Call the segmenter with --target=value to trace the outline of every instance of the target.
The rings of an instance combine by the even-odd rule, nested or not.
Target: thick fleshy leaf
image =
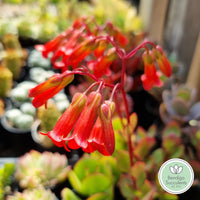
[[[131,168],[129,172],[130,175],[134,178],[136,182],[137,188],[140,188],[144,183],[146,178],[145,167],[145,163],[140,161],[137,161]]]
[[[74,167],[74,171],[77,176],[81,181],[89,174],[91,174],[95,172],[98,168],[99,163],[98,160],[92,157],[86,156],[85,156],[80,159],[79,160],[75,165]]]
[[[61,192],[62,199],[65,200],[81,200],[73,191],[68,188],[64,188]]]
[[[138,119],[137,114],[136,113],[132,113],[130,116],[130,125],[132,129],[132,131],[134,131],[137,125]]]
[[[82,187],[82,185],[81,181],[78,176],[77,176],[73,170],[71,170],[68,175],[68,179],[73,188],[78,192],[80,192]]]
[[[117,117],[113,119],[112,122],[114,131],[122,130],[123,128],[123,124],[122,126],[121,119],[118,117]]]
[[[101,158],[100,163],[100,170],[101,172],[109,177],[111,177],[112,183],[117,183],[118,179],[119,179],[120,173],[118,166],[117,160],[113,157],[109,156],[111,157],[105,157],[105,156]]]
[[[154,138],[150,137],[146,137],[142,139],[141,139],[136,146],[134,150],[134,154],[138,156],[141,160],[144,160],[145,158],[150,152],[153,146],[155,145],[156,141]]]
[[[189,88],[183,87],[184,88],[180,88],[177,92],[177,96],[182,99],[184,99],[186,101],[190,101],[191,97],[191,90],[190,92]]]
[[[119,185],[120,191],[123,196],[124,197],[128,199],[134,199],[135,196],[137,192],[134,188],[133,181],[131,177],[129,176],[131,175],[126,174],[122,174],[124,175],[121,175],[118,185]]]
[[[95,194],[91,196],[88,198],[86,199],[89,200],[112,200],[113,199],[112,196],[105,192],[102,192]]]
[[[173,121],[168,124],[167,125],[164,129],[163,131],[163,135],[164,137],[173,133],[174,134],[178,136],[181,136],[181,132],[180,127],[178,123],[174,121]]]
[[[109,189],[110,185],[111,187],[111,182],[110,178],[103,174],[96,172],[94,173],[89,175],[82,180],[82,183],[81,194],[89,196],[100,192],[104,192]]]
[[[184,101],[184,100],[177,97],[178,98],[173,98],[175,99],[171,100],[171,105],[173,109],[177,115],[184,116],[189,114],[190,108],[187,102]]]
[[[118,167],[121,172],[128,172],[130,168],[130,160],[128,151],[123,150],[119,150],[116,155],[117,163],[118,163]]]
[[[199,120],[200,118],[200,102],[199,102],[195,104],[191,107],[189,115],[190,117],[190,119],[195,119]]]

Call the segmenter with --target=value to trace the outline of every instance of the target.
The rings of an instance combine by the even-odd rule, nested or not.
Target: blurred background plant
[[[20,192],[16,192],[12,195],[7,196],[6,200],[29,200],[27,199],[32,200],[40,199],[47,200],[57,200],[57,199],[54,193],[49,189],[45,189],[44,187],[40,186],[40,187],[32,189],[33,190],[24,190],[21,194]]]
[[[15,168],[15,167],[14,163],[7,163],[2,166],[1,165],[0,172],[0,200],[4,200],[5,199],[5,195],[9,194],[11,192],[11,188],[10,186],[13,180],[13,176]]]
[[[37,151],[33,150],[31,150],[31,151],[25,154],[24,156],[20,157],[16,164],[15,178],[19,183],[20,187],[25,188],[36,188],[40,186],[50,187],[50,188],[55,186],[59,183],[63,181],[67,178],[70,168],[69,164],[68,166],[68,161],[65,155],[62,155],[58,153],[46,152],[41,153]]]

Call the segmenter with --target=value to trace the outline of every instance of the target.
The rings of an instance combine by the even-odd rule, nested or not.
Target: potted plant
[[[121,33],[113,24],[109,22],[101,26],[98,25],[93,18],[78,18],[70,28],[52,40],[43,45],[37,45],[36,48],[42,52],[43,56],[47,58],[50,52],[52,54],[51,61],[54,67],[61,70],[61,73],[56,73],[47,80],[29,91],[29,97],[33,98],[32,102],[35,107],[39,107],[45,104],[48,108],[48,100],[72,82],[76,76],[83,77],[78,84],[83,86],[80,91],[76,90],[68,107],[57,122],[53,129],[46,132],[40,133],[47,136],[59,147],[64,147],[68,152],[71,149],[81,149],[87,153],[91,153],[97,151],[104,156],[115,155],[113,159],[100,156],[96,158],[92,156],[85,156],[77,163],[69,174],[69,181],[76,192],[90,199],[104,198],[113,199],[113,190],[117,181],[122,195],[128,199],[132,199],[153,198],[160,194],[159,189],[154,191],[154,186],[150,182],[145,167],[145,161],[154,145],[156,144],[155,133],[148,137],[140,131],[140,138],[136,141],[137,114],[130,112],[131,108],[129,102],[126,92],[130,91],[132,87],[134,74],[139,74],[138,85],[141,83],[145,90],[150,90],[154,85],[158,86],[162,86],[161,73],[167,77],[170,77],[172,71],[169,63],[161,47],[149,41],[145,41],[141,44],[132,50],[133,45],[126,45],[134,39],[129,38]],[[102,182],[102,187],[95,187],[95,180]],[[75,197],[70,190],[66,189],[67,193]],[[141,56],[140,60],[134,61],[137,57],[136,54]],[[109,169],[104,169],[105,162]],[[133,65],[135,70],[129,70]],[[112,119],[116,120],[115,125]],[[133,148],[136,144],[137,148]]]

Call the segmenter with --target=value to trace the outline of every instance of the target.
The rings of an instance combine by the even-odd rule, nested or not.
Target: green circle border
[[[194,181],[194,172],[190,164],[186,161],[182,159],[178,158],[175,158],[168,160],[162,164],[159,170],[158,175],[158,179],[161,186],[165,191],[171,194],[181,194],[187,191],[192,185]],[[178,162],[183,164],[189,169],[191,176],[190,182],[188,184],[186,188],[182,189],[179,191],[174,191],[169,189],[164,185],[161,176],[162,178],[162,174],[163,170],[165,167],[167,165],[172,162]]]

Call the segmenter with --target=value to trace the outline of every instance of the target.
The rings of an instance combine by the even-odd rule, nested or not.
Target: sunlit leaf
[[[70,200],[68,199],[73,200],[81,200],[73,191],[68,188],[64,188],[61,192],[62,199],[65,200]]]
[[[94,173],[90,175],[83,179],[82,184],[81,190],[81,194],[89,196],[97,193],[106,191],[111,185],[111,181],[110,178],[103,174],[99,173]]]

